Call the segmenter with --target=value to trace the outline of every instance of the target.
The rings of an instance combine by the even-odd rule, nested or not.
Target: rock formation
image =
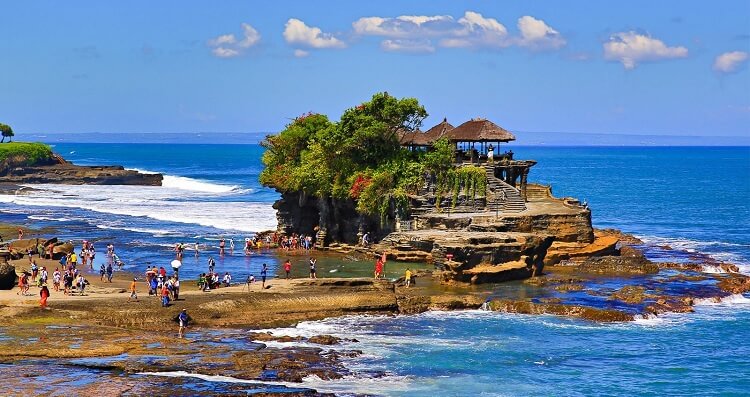
[[[162,184],[163,176],[159,174],[147,174],[132,170],[126,170],[121,166],[80,166],[69,163],[58,155],[52,155],[52,157],[38,160],[31,165],[25,158],[10,158],[0,163],[0,182],[11,184],[83,184],[106,185],[137,185],[158,186]]]

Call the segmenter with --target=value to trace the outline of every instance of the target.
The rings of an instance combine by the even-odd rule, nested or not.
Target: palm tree
[[[9,138],[9,142],[12,142],[12,138],[14,135],[14,133],[11,127],[5,124],[1,123],[0,124],[0,131],[2,134],[2,140],[0,140],[0,143],[3,143],[5,138],[7,137]]]

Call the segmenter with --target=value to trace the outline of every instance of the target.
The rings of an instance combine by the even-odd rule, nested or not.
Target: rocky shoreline
[[[9,158],[0,163],[0,185],[13,186],[28,184],[115,185],[128,185],[161,186],[163,178],[163,174],[153,173],[143,173],[133,170],[128,170],[119,165],[107,166],[83,166],[72,164],[57,154],[53,154],[48,157],[31,162],[22,157]]]

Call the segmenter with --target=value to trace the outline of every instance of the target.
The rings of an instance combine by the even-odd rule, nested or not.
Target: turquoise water
[[[480,312],[436,313],[399,317],[348,317],[308,323],[274,332],[292,334],[330,333],[356,337],[360,342],[344,347],[364,350],[364,356],[347,360],[356,375],[333,383],[308,378],[303,385],[323,391],[402,395],[451,395],[747,395],[750,388],[750,298],[734,295],[719,305],[701,301],[694,314],[675,314],[631,324],[604,325],[547,316],[523,316]],[[176,242],[200,243],[199,258],[187,257],[185,270],[193,275],[204,270],[207,255],[216,255],[220,236],[240,242],[249,235],[275,226],[275,215],[270,205],[278,195],[258,185],[261,148],[255,145],[198,145],[58,144],[54,149],[77,164],[114,164],[167,174],[164,188],[118,187],[40,186],[31,196],[0,197],[0,220],[58,227],[67,239],[96,239],[100,253],[108,241],[113,243],[128,267],[137,270],[147,262],[166,265],[173,255],[169,248]],[[615,227],[643,238],[649,246],[667,245],[683,251],[648,251],[662,259],[685,257],[685,252],[700,252],[739,264],[745,274],[750,271],[750,148],[532,147],[516,146],[516,158],[532,158],[539,162],[530,173],[529,181],[552,184],[555,195],[583,198],[591,205],[595,227]],[[279,260],[270,254],[247,256],[238,252],[224,257],[216,268],[242,274],[258,271],[261,261],[276,267]],[[191,379],[203,389],[223,390],[232,379]],[[370,270],[371,264],[352,261],[344,265]],[[140,381],[160,382],[159,377],[141,376]],[[330,271],[342,263],[331,263]],[[293,258],[302,265],[304,257]]]

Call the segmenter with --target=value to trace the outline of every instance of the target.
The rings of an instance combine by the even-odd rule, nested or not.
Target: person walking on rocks
[[[128,299],[128,302],[134,301],[138,301],[137,293],[136,288],[137,290],[137,278],[134,278],[130,285],[130,295]]]
[[[112,283],[113,273],[113,268],[111,263],[108,263],[106,270],[107,279],[109,283]]]
[[[405,278],[404,283],[405,281],[405,287],[409,288],[411,284],[412,273],[410,269],[408,268],[407,267],[405,274]]]
[[[262,289],[265,289],[265,285],[267,274],[268,269],[266,263],[263,263],[261,272],[262,284]]]
[[[48,288],[46,284],[41,287],[40,294],[40,307],[44,310],[47,306],[47,299],[48,299],[50,295],[50,290],[49,292]]]
[[[179,326],[179,330],[178,332],[179,338],[183,338],[186,327],[187,328],[190,318],[187,312],[187,309],[182,309],[182,310],[178,317]]]
[[[104,264],[101,264],[99,271],[100,273],[100,281],[103,281],[106,273],[106,268]]]
[[[290,279],[291,264],[290,259],[287,259],[283,266],[286,274],[286,279]]]

